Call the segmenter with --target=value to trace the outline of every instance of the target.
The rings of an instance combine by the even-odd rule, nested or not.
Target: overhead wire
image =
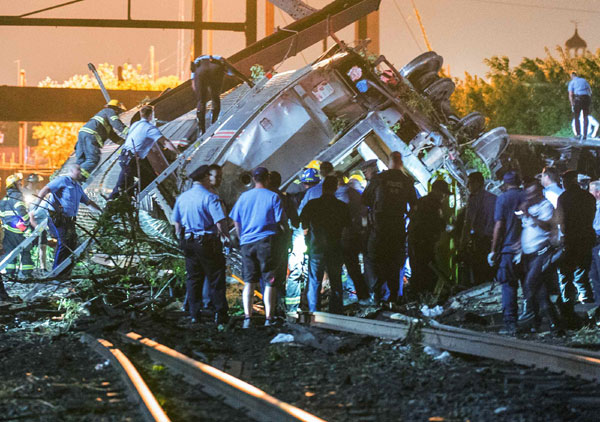
[[[559,6],[552,6],[536,4],[527,4],[508,1],[502,0],[461,0],[463,1],[467,1],[479,3],[492,4],[509,6],[538,9],[553,10],[561,11],[580,12],[585,13],[600,14],[600,10],[585,9],[565,7]]]
[[[393,0],[394,3],[397,10],[401,16],[412,38],[420,52],[421,52],[425,51],[423,49],[418,42],[416,37],[411,28],[404,14],[399,6],[397,2],[397,0]]]
[[[287,28],[288,24],[288,23],[283,14],[281,10],[282,9],[277,8],[278,12],[279,12],[280,16],[284,23]],[[302,51],[299,52],[299,53],[305,63],[305,65],[308,65],[308,62]],[[286,56],[283,61],[285,61],[286,58],[287,60],[287,53]]]

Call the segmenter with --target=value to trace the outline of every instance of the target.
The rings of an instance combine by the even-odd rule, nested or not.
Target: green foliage
[[[65,323],[67,330],[69,329],[79,316],[83,310],[81,302],[65,298],[64,298],[59,301],[58,308],[59,311],[64,310],[63,322]]]
[[[349,124],[348,119],[346,119],[342,117],[336,117],[331,120],[331,123],[333,132],[337,134],[343,132]]]
[[[495,56],[484,61],[489,69],[485,79],[466,73],[463,79],[455,78],[456,89],[451,99],[452,105],[459,115],[465,115],[474,110],[482,112],[487,118],[488,127],[504,126],[510,134],[553,135],[571,136],[570,122],[571,114],[566,85],[570,79],[570,71],[576,71],[590,82],[593,90],[600,85],[600,50],[594,53],[589,52],[579,57],[571,57],[567,51],[558,46],[556,50],[558,57],[554,57],[547,48],[545,58],[525,58],[516,66],[512,67],[508,58]],[[600,98],[593,96],[592,110],[600,110]]]
[[[260,80],[264,77],[266,72],[262,66],[258,64],[254,64],[250,69],[251,73],[251,77],[254,82],[258,82]]]
[[[463,146],[460,153],[460,156],[467,168],[473,169],[481,172],[485,179],[491,179],[491,172],[489,168],[485,163],[475,152],[475,151],[468,146]]]

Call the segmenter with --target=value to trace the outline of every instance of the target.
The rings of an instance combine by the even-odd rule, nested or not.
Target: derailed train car
[[[450,79],[437,76],[443,59],[432,51],[422,55],[398,72],[382,57],[375,63],[371,63],[352,49],[333,53],[328,57],[299,70],[282,73],[264,79],[253,88],[242,84],[224,96],[224,111],[210,135],[196,144],[192,144],[175,170],[167,171],[145,190],[141,196],[160,196],[163,202],[173,205],[176,194],[186,188],[186,176],[203,164],[216,163],[224,167],[224,180],[220,195],[230,206],[242,192],[252,187],[250,172],[254,167],[263,166],[281,173],[285,186],[290,184],[311,160],[331,161],[338,170],[350,171],[366,160],[376,158],[383,168],[391,151],[401,151],[406,170],[414,178],[417,190],[424,194],[434,178],[444,177],[460,186],[465,186],[468,168],[483,166],[493,170],[497,158],[508,143],[508,136],[502,127],[482,135],[484,118],[476,113],[460,119],[452,112],[448,101],[454,86]],[[196,129],[195,112],[190,112],[160,127],[163,134],[170,139],[193,139]],[[175,189],[164,189],[165,184],[174,183],[166,179],[167,174],[176,176]],[[466,161],[463,151],[467,148],[471,153]]]

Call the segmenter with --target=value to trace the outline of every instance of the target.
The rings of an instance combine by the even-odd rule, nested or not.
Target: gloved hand
[[[487,260],[490,267],[493,267],[496,263],[497,259],[497,255],[496,252],[490,252],[487,257]]]
[[[517,265],[520,264],[522,256],[522,253],[520,252],[516,254],[515,254],[512,259],[513,263]]]

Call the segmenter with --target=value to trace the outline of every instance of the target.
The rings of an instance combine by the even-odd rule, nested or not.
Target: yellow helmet
[[[126,110],[125,106],[119,100],[115,99],[111,99],[106,105],[106,107],[115,107],[119,108],[123,110]]]
[[[11,186],[18,181],[23,180],[23,174],[19,172],[6,177],[6,186],[7,188]]]
[[[355,173],[354,173],[348,178],[351,179],[355,179],[362,184],[366,182],[364,176],[359,172]]]
[[[318,171],[320,170],[320,166],[321,162],[317,160],[313,160],[304,168],[311,168]]]

